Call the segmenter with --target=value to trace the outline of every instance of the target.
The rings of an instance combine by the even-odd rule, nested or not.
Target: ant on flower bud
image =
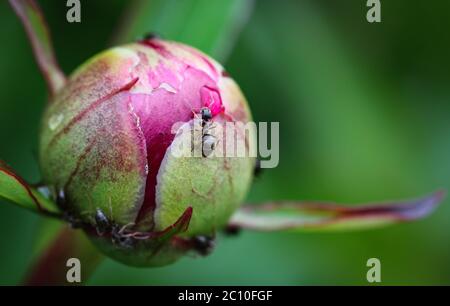
[[[157,39],[161,38],[159,34],[155,32],[150,32],[146,33],[143,37],[143,40],[148,40]]]
[[[112,226],[109,220],[106,216],[101,210],[97,208],[96,210],[95,219],[97,233],[101,236],[107,232],[111,230]]]
[[[201,116],[202,120],[202,126],[203,126],[212,119],[212,114],[210,109],[206,107],[203,107],[200,111]]]
[[[95,216],[96,229],[97,233],[101,236],[105,235],[106,233],[110,233],[113,244],[117,245],[123,248],[130,248],[134,245],[135,241],[133,237],[125,233],[124,232],[126,226],[121,227],[118,225],[111,222],[101,210],[97,208]]]
[[[205,236],[197,236],[191,239],[193,245],[193,249],[201,255],[206,256],[210,254],[214,248],[215,244],[215,241],[213,237]]]
[[[203,107],[200,111],[202,131],[202,156],[206,158],[215,150],[217,142],[217,138],[212,134],[214,128],[213,124],[211,120],[213,116],[211,110],[207,107]]]
[[[259,177],[262,174],[263,170],[261,166],[261,161],[260,159],[256,159],[254,170],[254,175],[255,177]]]

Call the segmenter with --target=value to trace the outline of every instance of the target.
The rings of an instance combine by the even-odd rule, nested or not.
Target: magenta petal
[[[223,106],[219,93],[213,80],[205,73],[190,66],[179,72],[182,81],[179,82],[174,80],[174,76],[159,66],[153,70],[157,70],[158,74],[150,74],[151,78],[157,76],[158,80],[152,82],[155,84],[165,84],[174,85],[173,91],[160,87],[155,89],[149,94],[132,94],[132,103],[138,117],[146,139],[149,171],[147,178],[145,197],[144,203],[136,220],[140,225],[150,229],[153,228],[153,213],[156,206],[155,198],[156,182],[156,178],[162,161],[168,148],[174,139],[172,128],[175,123],[182,122],[186,122],[192,119],[197,112],[204,106],[209,106],[215,116],[222,111]]]

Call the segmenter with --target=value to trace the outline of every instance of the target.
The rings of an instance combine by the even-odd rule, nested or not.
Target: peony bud
[[[22,22],[30,39],[37,62],[46,80],[51,100],[43,119],[40,146],[40,164],[44,179],[43,185],[31,185],[0,160],[0,198],[47,216],[68,221],[72,226],[81,228],[103,253],[126,264],[138,266],[159,266],[172,263],[192,249],[201,255],[207,255],[214,246],[214,235],[218,229],[232,235],[242,229],[261,231],[299,230],[314,231],[338,231],[370,228],[420,219],[430,214],[444,198],[445,191],[438,191],[420,199],[352,206],[331,203],[292,201],[271,202],[261,205],[245,205],[238,209],[250,185],[255,165],[255,128],[246,101],[238,87],[218,63],[191,47],[150,37],[140,42],[107,50],[81,66],[68,80],[58,66],[51,44],[50,36],[41,12],[34,0],[10,0],[10,4]],[[61,238],[68,244],[61,249],[59,237],[55,242],[57,250],[53,247],[43,255],[31,280],[42,280],[41,269],[54,268],[43,279],[59,278],[59,262],[48,263],[48,259],[63,258],[65,253],[74,251],[89,256],[89,251],[63,230]]]
[[[243,142],[226,141],[224,134],[216,131],[213,125],[221,125],[227,122],[250,122],[251,115],[246,101],[239,88],[218,63],[197,50],[182,44],[155,39],[147,39],[140,42],[110,49],[94,57],[77,69],[49,105],[43,118],[40,146],[40,164],[46,185],[54,186],[61,208],[69,214],[71,219],[83,224],[97,245],[109,255],[126,263],[137,265],[157,265],[172,261],[168,251],[179,248],[181,240],[200,235],[213,236],[216,230],[224,227],[230,217],[244,199],[251,182],[255,159],[250,157],[213,156],[217,146],[247,145],[254,138],[241,128],[237,128],[237,137],[245,138]],[[208,122],[208,135],[201,137],[208,147],[210,156],[192,156],[171,154],[171,146],[192,138],[192,133],[181,133],[173,127],[178,123],[191,131],[204,129],[202,115]],[[149,259],[149,249],[155,249],[154,241],[148,245],[136,242],[148,237],[143,233],[161,233],[161,237],[171,237],[169,242],[158,241],[164,260]],[[187,231],[180,235],[166,233],[178,225]],[[193,148],[184,146],[183,153],[190,153]]]

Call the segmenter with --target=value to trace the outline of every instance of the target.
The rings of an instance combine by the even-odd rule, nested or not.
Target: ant
[[[67,222],[72,229],[77,229],[84,228],[87,224],[79,218],[77,214],[73,211],[69,209],[68,205],[68,201],[66,197],[64,189],[59,189],[53,196],[56,203],[59,208],[63,211],[59,216],[62,220]]]
[[[102,236],[106,234],[110,234],[112,242],[116,245],[122,248],[131,248],[135,245],[136,241],[140,239],[135,233],[127,233],[126,230],[127,225],[123,226],[122,227],[118,225],[111,222],[101,210],[97,208],[95,216],[96,227],[95,227],[99,236]],[[197,236],[191,239],[192,249],[199,253],[200,255],[205,256],[211,253],[215,245],[214,237],[204,236]]]
[[[261,166],[261,161],[260,159],[256,159],[254,170],[254,176],[257,177],[261,176],[261,173],[262,175],[263,170]]]
[[[136,242],[132,235],[125,233],[127,225],[121,227],[117,224],[111,222],[101,210],[97,208],[95,216],[96,230],[99,236],[102,236],[108,233],[112,234],[111,235],[111,239],[114,244],[119,246],[123,248],[131,248]]]
[[[143,39],[146,40],[159,39],[161,38],[159,34],[155,32],[149,32],[143,35]]]
[[[98,208],[96,209],[95,220],[97,233],[101,236],[111,230],[112,226],[110,221],[102,211]]]
[[[202,121],[202,127],[204,127],[212,118],[212,114],[211,110],[207,107],[203,107],[200,111],[200,113]]]
[[[205,236],[197,236],[191,239],[193,249],[200,254],[200,255],[205,256],[209,255],[212,251],[215,245],[215,241],[213,237]]]
[[[242,229],[238,226],[232,225],[228,225],[223,231],[225,235],[230,236],[236,236],[240,234],[241,230]]]
[[[216,137],[211,133],[214,128],[212,121],[211,123],[212,115],[211,110],[207,107],[203,107],[200,111],[200,115],[202,131],[202,156],[206,158],[214,151],[216,147],[217,141]]]

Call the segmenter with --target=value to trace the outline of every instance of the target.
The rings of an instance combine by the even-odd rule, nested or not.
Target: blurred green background
[[[130,41],[148,31],[156,31],[164,38],[190,43],[217,58],[237,81],[248,99],[256,121],[280,121],[280,163],[277,168],[267,170],[255,182],[248,199],[252,202],[285,199],[312,199],[354,203],[421,196],[440,187],[450,189],[450,80],[449,1],[382,1],[382,23],[370,24],[365,19],[367,9],[365,0],[319,1],[306,0],[278,1],[216,0],[82,1],[82,23],[66,22],[66,1],[40,0],[41,5],[50,25],[58,58],[63,69],[68,73],[89,57],[116,42]],[[366,284],[367,259],[373,257],[381,259],[383,284],[450,284],[450,199],[430,217],[414,223],[370,231],[333,234],[266,233],[243,233],[235,238],[221,238],[215,252],[207,258],[186,258],[171,266],[154,269],[134,269],[106,259],[88,284],[178,284],[229,285]],[[0,2],[0,157],[30,181],[39,180],[36,154],[39,120],[46,101],[46,89],[21,25],[5,0]],[[0,209],[0,284],[19,284],[31,263],[36,233],[42,220],[31,213],[1,202]]]

